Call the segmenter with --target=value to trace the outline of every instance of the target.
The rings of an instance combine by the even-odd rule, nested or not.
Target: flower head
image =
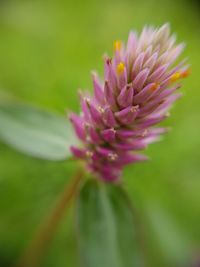
[[[175,45],[176,39],[174,35],[170,35],[170,29],[168,24],[164,24],[161,28],[145,27],[139,36],[134,32],[130,32],[127,44],[120,41],[114,42],[114,54],[113,59],[109,58],[105,58],[105,69],[104,80],[102,83],[95,72],[93,78],[94,96],[80,93],[82,111],[81,115],[71,114],[70,117],[77,135],[82,141],[82,147],[71,147],[72,153],[78,158],[84,159],[87,163],[88,168],[102,179],[112,182],[120,178],[123,167],[129,164],[148,159],[136,151],[145,149],[149,144],[158,140],[160,135],[165,132],[165,128],[155,128],[154,126],[165,119],[168,115],[168,111],[172,103],[178,99],[181,94],[176,92],[180,85],[176,82],[190,74],[187,66],[183,60],[178,65],[174,63],[184,48],[184,44]]]

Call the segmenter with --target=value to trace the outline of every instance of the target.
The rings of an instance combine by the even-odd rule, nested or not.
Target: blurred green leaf
[[[136,231],[136,221],[128,198],[126,194],[120,186],[112,185],[105,185],[96,181],[90,180],[82,187],[78,200],[77,207],[77,221],[79,244],[80,246],[81,266],[86,267],[126,267],[141,266],[139,248]]]
[[[146,216],[145,220],[148,225],[147,227],[149,234],[151,234],[156,238],[155,242],[155,246],[157,246],[156,251],[159,255],[164,257],[165,261],[168,265],[166,266],[183,266],[191,257],[192,252],[190,248],[191,247],[191,242],[181,227],[173,218],[172,214],[168,213],[165,207],[160,207],[159,203],[154,203],[150,201],[146,207]]]
[[[70,150],[70,146],[76,142],[74,135],[73,130],[69,122],[63,117],[59,115],[48,112],[31,106],[14,103],[0,103],[0,139],[9,145],[18,150],[29,155],[40,158],[44,159],[53,160],[63,160],[71,156]]]

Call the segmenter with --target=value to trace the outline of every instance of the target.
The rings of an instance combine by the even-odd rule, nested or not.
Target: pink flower
[[[71,114],[70,118],[76,133],[82,142],[81,147],[71,147],[71,150],[75,157],[85,160],[89,169],[102,179],[112,182],[120,178],[123,167],[129,164],[148,159],[136,151],[145,149],[149,144],[159,139],[159,136],[165,132],[165,128],[154,128],[153,126],[164,120],[168,115],[168,111],[173,102],[177,100],[181,94],[176,92],[181,86],[176,82],[181,78],[186,77],[189,73],[188,66],[185,65],[185,60],[175,65],[176,60],[184,48],[184,44],[175,45],[176,39],[174,35],[170,35],[170,29],[168,24],[164,24],[161,28],[145,27],[139,36],[134,32],[130,32],[127,44],[117,41],[114,44],[114,54],[113,59],[109,58],[105,58],[105,67],[104,82],[101,82],[97,75],[93,72],[93,78],[94,96],[81,94],[81,101],[82,113],[79,115]]]

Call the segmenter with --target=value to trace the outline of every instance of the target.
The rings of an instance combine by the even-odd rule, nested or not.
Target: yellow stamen
[[[171,82],[174,82],[181,78],[184,78],[190,75],[190,71],[191,70],[187,69],[181,72],[177,72],[172,75],[170,79]]]
[[[125,66],[121,61],[117,66],[117,70],[118,74],[122,74],[120,73],[124,72]]]
[[[121,41],[117,40],[116,40],[113,45],[114,46],[114,50],[117,51],[119,51],[121,48]]]
[[[184,78],[189,76],[191,72],[190,69],[187,69],[181,73],[181,77]]]
[[[150,88],[151,93],[152,92],[156,90],[158,88],[159,84],[157,83],[156,83],[152,84],[152,86]]]
[[[171,82],[174,82],[181,78],[181,73],[179,72],[177,72],[173,74],[170,79]]]

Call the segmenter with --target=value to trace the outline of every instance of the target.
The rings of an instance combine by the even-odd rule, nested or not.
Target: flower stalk
[[[35,267],[39,266],[43,256],[49,245],[57,229],[65,214],[66,210],[69,206],[73,198],[76,194],[80,183],[82,180],[84,173],[81,168],[75,175],[72,179],[71,184],[66,186],[64,190],[56,201],[55,207],[53,209],[47,216],[38,228],[33,238],[22,256],[17,263],[16,267]]]

